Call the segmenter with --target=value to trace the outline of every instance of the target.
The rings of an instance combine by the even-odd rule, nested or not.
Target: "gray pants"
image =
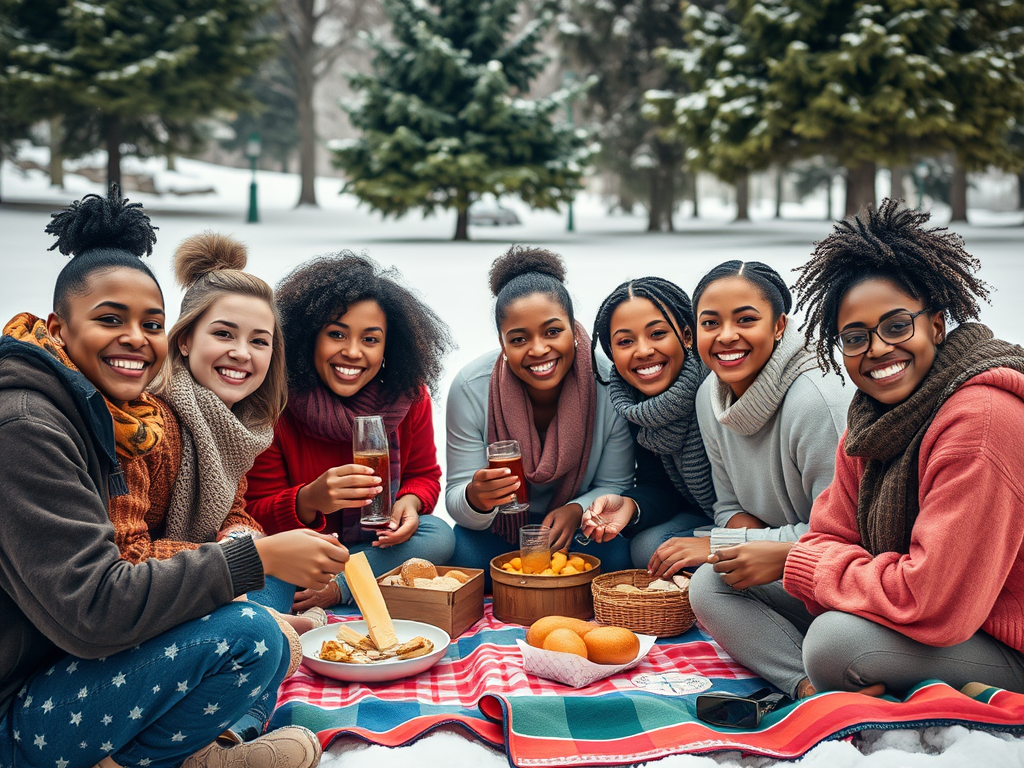
[[[958,689],[970,682],[978,682],[1016,692],[1024,692],[1024,656],[981,630],[963,643],[947,647],[936,647],[917,642],[898,632],[855,615],[834,611],[813,617],[801,601],[786,593],[781,582],[735,591],[708,565],[701,566],[690,583],[690,603],[701,625],[735,660],[795,698],[798,683],[806,676],[818,691],[855,690],[878,683],[884,684],[888,694],[901,695],[925,679],[939,679]]]

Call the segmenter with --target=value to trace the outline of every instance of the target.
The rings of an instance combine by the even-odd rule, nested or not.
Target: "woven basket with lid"
[[[678,635],[688,630],[695,623],[695,616],[690,606],[688,591],[628,593],[615,590],[616,585],[627,584],[644,590],[653,579],[646,570],[636,569],[612,572],[595,577],[591,585],[595,619],[604,624],[625,627],[637,633],[665,637]]]

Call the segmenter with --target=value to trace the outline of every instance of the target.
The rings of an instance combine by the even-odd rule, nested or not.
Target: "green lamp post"
[[[252,176],[250,186],[249,207],[247,221],[249,223],[258,223],[259,219],[257,203],[257,179],[256,172],[258,159],[261,153],[262,143],[258,133],[252,131],[245,147],[245,155],[250,159]]]

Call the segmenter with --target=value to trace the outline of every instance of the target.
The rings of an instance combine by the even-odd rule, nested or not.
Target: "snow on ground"
[[[132,161],[131,172],[153,172],[158,190],[215,188],[214,194],[181,196],[126,193],[131,200],[143,202],[160,231],[151,263],[165,291],[170,321],[175,318],[181,294],[171,278],[170,260],[174,247],[185,237],[205,229],[234,234],[250,246],[250,270],[274,284],[291,269],[311,256],[346,249],[365,253],[385,265],[398,267],[405,279],[448,322],[459,347],[450,358],[437,407],[437,437],[443,466],[444,396],[449,382],[463,365],[497,344],[486,274],[491,262],[513,242],[538,244],[562,253],[568,265],[568,286],[581,321],[589,329],[600,301],[622,280],[649,274],[664,276],[690,290],[708,269],[728,259],[761,260],[785,274],[808,258],[814,242],[830,232],[823,198],[783,206],[783,220],[773,220],[774,204],[767,200],[753,207],[753,223],[732,224],[733,209],[722,199],[701,200],[701,219],[692,219],[685,208],[676,219],[676,234],[647,234],[644,216],[607,215],[599,199],[584,196],[575,206],[575,233],[567,233],[565,213],[536,212],[510,201],[523,223],[520,227],[470,228],[471,242],[453,243],[454,214],[383,221],[349,196],[340,196],[338,179],[318,179],[319,208],[293,208],[299,189],[297,176],[259,171],[260,224],[246,224],[250,172],[179,159],[176,173],[163,170],[160,161]],[[89,192],[102,193],[102,187],[76,174],[67,174],[65,190],[51,189],[42,171],[21,172],[8,162],[0,170],[0,266],[0,318],[5,320],[22,310],[45,316],[51,309],[53,281],[66,259],[46,250],[54,240],[43,232],[50,213]],[[954,728],[872,733],[851,742],[825,743],[797,763],[810,768],[895,768],[899,766],[942,768],[965,765],[1024,766],[1024,739]],[[970,211],[971,224],[956,227],[982,265],[981,276],[997,289],[981,317],[999,337],[1024,344],[1024,323],[1015,307],[1024,289],[1024,215]],[[453,767],[496,768],[507,764],[505,756],[451,731],[429,735],[412,746],[396,749],[337,741],[323,761],[330,768],[383,768],[444,763]],[[722,765],[754,768],[781,763],[725,753],[712,757],[678,756],[657,762],[665,768],[714,768]],[[935,209],[935,224],[945,224],[949,211]],[[44,165],[45,155],[32,158]],[[102,157],[92,163],[103,168]]]

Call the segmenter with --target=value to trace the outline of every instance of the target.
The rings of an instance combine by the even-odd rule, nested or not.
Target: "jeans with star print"
[[[0,720],[0,768],[91,768],[107,755],[124,768],[172,768],[212,741],[247,712],[273,709],[278,688],[289,666],[289,649],[284,636],[267,610],[235,601],[203,618],[189,621],[130,650],[100,659],[87,660],[68,656],[34,676],[18,694]]]

